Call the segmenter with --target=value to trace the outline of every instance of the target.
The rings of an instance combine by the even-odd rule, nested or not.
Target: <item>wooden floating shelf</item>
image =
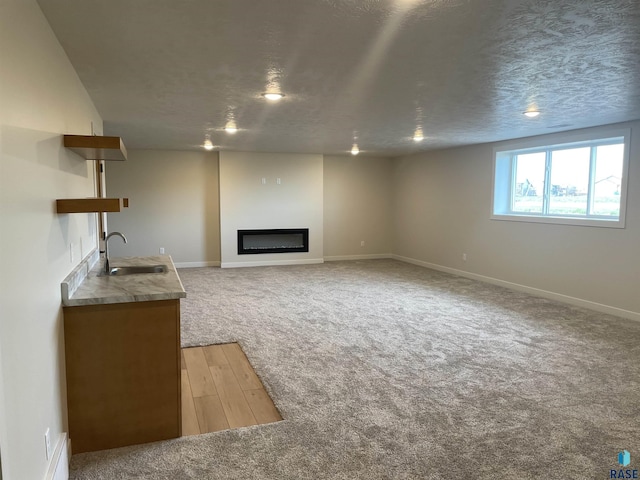
[[[64,135],[64,146],[70,149],[84,158],[90,160],[123,161],[127,160],[127,152],[120,137],[104,136]]]
[[[120,198],[85,198],[81,199],[57,199],[57,214],[70,213],[89,213],[112,212],[120,212]],[[128,207],[128,199],[123,199],[123,203]]]

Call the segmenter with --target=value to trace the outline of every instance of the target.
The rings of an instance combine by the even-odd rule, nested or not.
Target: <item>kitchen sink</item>
[[[111,267],[108,273],[103,272],[99,275],[120,276],[138,274],[167,273],[168,267],[165,265],[146,265],[144,266],[133,266]]]

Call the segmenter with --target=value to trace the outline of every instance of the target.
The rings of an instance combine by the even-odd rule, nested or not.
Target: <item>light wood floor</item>
[[[193,435],[246,426],[276,422],[283,420],[239,345],[235,343],[201,347],[183,348],[181,377],[182,383],[182,436]]]

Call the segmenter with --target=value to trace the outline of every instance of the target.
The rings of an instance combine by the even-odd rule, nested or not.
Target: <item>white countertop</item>
[[[79,276],[78,272],[87,267],[82,265],[75,269],[61,284],[63,306],[72,306],[123,303],[175,299],[186,297],[186,293],[170,256],[166,255],[159,256],[111,258],[110,267],[142,265],[166,265],[169,270],[165,273],[138,274],[119,276],[98,276],[103,266],[103,261],[97,262],[93,268],[85,274]]]

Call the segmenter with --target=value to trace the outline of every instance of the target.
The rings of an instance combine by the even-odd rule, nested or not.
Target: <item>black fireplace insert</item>
[[[309,228],[303,229],[267,229],[245,230],[238,230],[238,255],[253,254],[278,253],[309,252]]]

